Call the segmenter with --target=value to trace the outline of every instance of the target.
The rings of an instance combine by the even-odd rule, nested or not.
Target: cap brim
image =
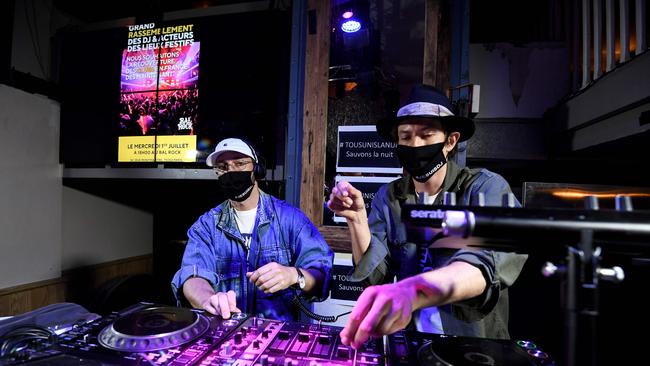
[[[212,167],[214,166],[214,162],[217,158],[220,155],[225,151],[220,151],[218,152],[212,152],[211,155],[210,153],[206,159],[206,165],[210,167]]]
[[[460,132],[460,137],[459,142],[465,141],[471,138],[475,131],[475,126],[474,121],[466,117],[454,116],[442,116],[420,115],[409,115],[407,116],[387,118],[379,120],[376,124],[378,134],[385,140],[394,142],[396,141],[396,137],[393,131],[399,124],[402,120],[417,118],[422,118],[441,121],[445,125],[445,129],[449,132]]]

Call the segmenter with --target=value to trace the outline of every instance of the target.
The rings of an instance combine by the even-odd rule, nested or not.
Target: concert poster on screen
[[[129,26],[128,35],[122,55],[118,131],[118,162],[196,162],[197,152],[197,138],[195,130],[198,119],[198,90],[200,42],[195,38],[195,29],[193,24],[185,24],[158,26],[154,23]]]

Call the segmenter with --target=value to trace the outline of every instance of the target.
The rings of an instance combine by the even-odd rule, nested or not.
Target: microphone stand
[[[549,243],[561,241],[567,244],[566,264],[557,266],[547,261],[542,271],[544,276],[561,276],[563,284],[561,305],[564,312],[564,366],[597,365],[597,320],[599,308],[599,280],[621,282],[624,278],[624,272],[620,267],[600,268],[601,247],[594,247],[594,235],[602,245],[615,245],[621,248],[650,249],[650,214],[642,212],[631,212],[627,209],[614,211],[597,211],[597,202],[594,209],[590,207],[586,210],[537,210],[516,208],[404,205],[401,218],[406,222],[410,234],[424,238],[440,233],[448,239],[456,239],[457,247],[523,251],[527,252],[548,248]]]
[[[568,366],[579,365],[596,365],[596,359],[597,335],[596,322],[598,314],[598,276],[596,272],[598,266],[600,248],[595,249],[598,253],[593,252],[593,230],[587,229],[581,231],[581,239],[576,247],[567,246],[567,262],[564,277],[564,297],[562,304],[565,319],[564,332],[564,341],[565,347],[564,364]],[[582,334],[585,338],[578,338]]]

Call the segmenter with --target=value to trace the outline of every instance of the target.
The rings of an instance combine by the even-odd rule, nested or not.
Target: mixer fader
[[[212,350],[199,365],[214,366],[228,365],[249,366],[257,365],[264,366],[297,366],[302,365],[317,366],[349,365],[355,355],[351,348],[342,344],[338,335],[340,328],[323,325],[318,325],[288,322],[252,317],[245,320],[236,332],[232,333],[220,346]],[[357,365],[384,365],[381,343],[371,339],[357,354]]]

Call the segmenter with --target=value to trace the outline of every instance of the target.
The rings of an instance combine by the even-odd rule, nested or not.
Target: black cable
[[[351,311],[347,312],[334,316],[328,316],[317,314],[313,312],[303,304],[298,295],[296,289],[293,289],[294,293],[294,296],[291,301],[292,304],[298,307],[300,311],[301,311],[310,318],[316,320],[323,322],[332,323],[337,321],[339,317],[346,315],[351,313]]]
[[[326,316],[314,313],[302,303],[299,296],[296,288],[292,287],[291,288],[294,294],[291,303],[295,306],[297,306],[300,311],[310,318],[318,321],[323,322],[332,323],[337,321],[339,317],[352,313],[351,312],[347,312],[334,316]],[[287,249],[286,242],[284,238],[283,232],[284,231],[280,230],[281,242],[283,246]],[[274,201],[273,203],[273,209],[277,212]],[[289,251],[293,257],[293,253],[290,249]],[[258,260],[259,258],[259,251],[258,253]],[[256,291],[254,291],[255,296]],[[257,262],[256,265],[257,268]]]
[[[46,328],[34,325],[28,325],[15,328],[3,335],[0,339],[2,342],[0,344],[0,358],[10,357],[21,354],[20,352],[31,347],[39,349],[43,348],[55,343],[58,339],[58,336],[53,332]]]

